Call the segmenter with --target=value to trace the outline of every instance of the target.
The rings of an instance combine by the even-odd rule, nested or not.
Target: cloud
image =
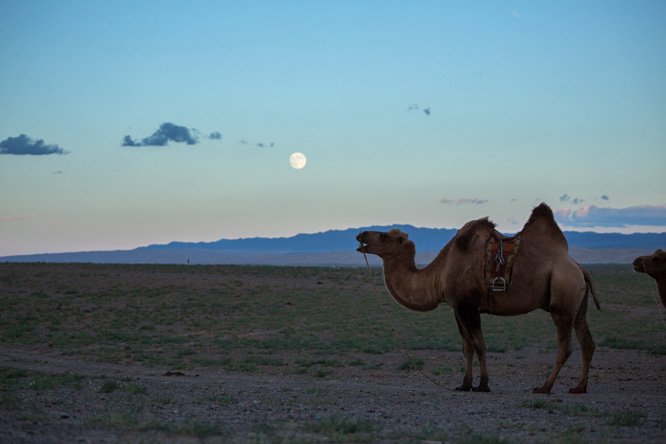
[[[173,124],[169,122],[164,122],[151,136],[144,138],[139,142],[134,140],[128,135],[124,136],[122,146],[138,147],[143,146],[167,146],[169,141],[180,143],[184,142],[189,145],[193,145],[199,142],[199,138],[200,132],[195,129],[189,129],[186,127]],[[221,133],[215,130],[206,138],[218,140],[222,138]]]
[[[10,137],[0,142],[0,154],[27,155],[35,155],[68,154],[69,152],[61,148],[57,145],[48,145],[41,139],[34,141],[25,134],[22,134],[17,137]]]
[[[460,205],[473,204],[477,205],[481,205],[487,203],[488,201],[487,199],[469,198],[460,198],[455,200],[446,198],[442,198],[440,203],[451,205],[451,204]]]
[[[410,104],[407,109],[407,111],[410,111],[419,110],[420,108],[418,104],[414,103],[415,104]],[[428,108],[424,108],[423,111],[426,115],[430,115],[431,114],[431,110],[430,107],[426,107]]]
[[[605,195],[603,195],[599,198],[602,200],[609,200],[609,197],[608,196],[604,194]]]
[[[573,198],[573,200],[568,194],[564,194],[558,199],[562,202],[571,202],[575,205],[577,205],[585,201],[584,200],[584,199],[577,198]]]
[[[273,148],[274,146],[274,142],[268,143],[258,142],[260,143],[253,143],[249,142],[245,139],[242,139],[239,143],[242,145],[249,145],[261,148]]]
[[[586,206],[576,210],[567,208],[559,209],[554,212],[557,220],[565,225],[571,226],[588,227],[624,227],[632,225],[666,226],[666,205],[658,204],[660,205],[644,205],[622,208],[618,208],[598,207],[594,205]]]
[[[514,10],[512,13],[513,17],[518,18],[516,19],[521,19],[522,17],[518,12]]]

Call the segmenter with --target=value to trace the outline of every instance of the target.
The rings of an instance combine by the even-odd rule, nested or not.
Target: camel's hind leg
[[[557,328],[557,354],[554,366],[548,378],[542,386],[533,390],[534,393],[549,394],[558,374],[568,359],[572,352],[571,340],[572,334],[572,316],[567,313],[562,313],[550,312]]]
[[[581,306],[574,321],[574,328],[579,343],[581,347],[582,359],[582,372],[577,386],[569,390],[570,393],[586,393],[588,376],[592,358],[595,348],[595,344],[589,330],[586,318],[588,303],[587,293],[581,304]]]

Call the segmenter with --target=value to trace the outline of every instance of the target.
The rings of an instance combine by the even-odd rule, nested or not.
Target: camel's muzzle
[[[366,241],[364,240],[366,232],[363,232],[358,235],[357,235],[356,239],[361,245],[355,250],[362,253],[365,253],[367,249],[368,245]]]
[[[642,257],[639,257],[634,260],[632,265],[635,272],[641,273],[645,273],[645,265]]]

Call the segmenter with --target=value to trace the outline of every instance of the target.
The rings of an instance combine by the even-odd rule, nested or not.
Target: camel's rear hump
[[[568,250],[568,243],[563,233],[556,222],[551,208],[546,203],[542,203],[534,208],[530,217],[519,234],[522,237],[535,235],[542,236],[546,236],[549,245],[558,245]]]

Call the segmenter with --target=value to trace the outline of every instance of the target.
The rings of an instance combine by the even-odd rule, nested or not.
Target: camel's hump
[[[523,236],[528,235],[535,231],[550,235],[553,241],[568,246],[567,240],[555,220],[553,212],[547,204],[543,203],[534,208],[530,217],[521,231],[519,235]]]

